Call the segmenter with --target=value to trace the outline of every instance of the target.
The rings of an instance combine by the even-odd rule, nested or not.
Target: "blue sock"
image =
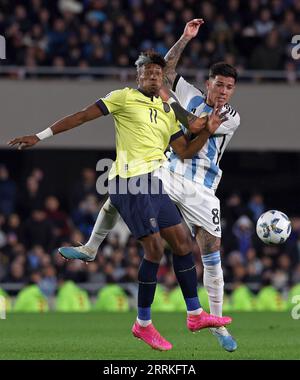
[[[201,308],[201,305],[198,297],[197,290],[197,276],[196,269],[192,253],[188,253],[187,255],[183,256],[173,255],[173,263],[174,271],[176,275],[177,279],[182,291],[188,311],[192,311]]]
[[[151,305],[153,301],[156,287],[157,279],[157,275],[159,264],[151,262],[145,259],[143,259],[140,266],[138,276],[139,285],[138,294],[138,318],[142,320],[151,320]]]

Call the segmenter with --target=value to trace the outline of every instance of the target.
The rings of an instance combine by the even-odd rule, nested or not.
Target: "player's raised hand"
[[[186,24],[183,34],[184,37],[190,39],[194,38],[198,33],[199,29],[204,22],[204,20],[202,19],[193,19]]]
[[[216,103],[213,110],[212,114],[208,117],[208,120],[206,125],[206,129],[212,134],[216,131],[221,124],[227,120],[228,120],[227,113],[228,111],[221,113],[222,107],[223,106],[217,103]]]
[[[39,142],[41,140],[35,135],[29,135],[27,136],[19,137],[12,140],[7,143],[8,145],[12,147],[15,146],[20,150],[33,146]]]

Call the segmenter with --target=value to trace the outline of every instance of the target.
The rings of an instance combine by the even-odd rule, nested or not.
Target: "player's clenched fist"
[[[41,140],[35,135],[29,135],[27,136],[19,137],[12,140],[7,143],[10,146],[17,146],[17,148],[21,150],[32,146],[39,142]]]
[[[199,30],[199,29],[204,22],[204,20],[202,19],[193,19],[186,24],[183,34],[184,37],[190,39],[194,38],[197,34]]]

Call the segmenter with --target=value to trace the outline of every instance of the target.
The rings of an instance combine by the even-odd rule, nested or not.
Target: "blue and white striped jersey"
[[[216,130],[215,134],[211,136],[201,150],[192,159],[188,159],[182,162],[175,152],[171,151],[167,153],[168,161],[163,164],[171,171],[181,175],[195,182],[203,184],[207,187],[215,191],[216,190],[222,175],[222,170],[218,167],[224,151],[235,131],[238,127],[240,123],[240,116],[229,104],[225,104],[221,112],[228,111],[227,115],[228,119]],[[173,86],[173,90],[177,99],[184,108],[198,116],[204,113],[211,113],[214,109],[205,103],[206,98],[204,93],[189,83],[182,77],[178,75]],[[192,137],[186,128],[181,126],[185,134],[191,139]]]

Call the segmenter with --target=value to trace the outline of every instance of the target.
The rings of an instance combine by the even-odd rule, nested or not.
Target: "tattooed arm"
[[[175,101],[172,101],[171,105],[178,120],[184,125],[188,125],[187,127],[192,134],[199,134],[200,130],[206,129],[212,135],[222,123],[228,120],[227,111],[220,113],[222,106],[216,103],[213,110],[212,114],[198,117],[193,114],[188,112]]]
[[[185,136],[181,136],[171,142],[170,144],[181,160],[193,158],[196,153],[200,151],[209,138],[216,130],[227,118],[225,113],[219,113],[222,107],[216,104],[213,111],[210,115],[205,118],[195,118],[199,121],[207,120],[206,124],[201,128],[200,132],[197,133],[196,137],[189,141],[185,140]]]
[[[170,103],[170,104],[177,118],[183,126],[184,125],[193,134],[198,134],[201,129],[205,128],[207,121],[207,117],[198,117],[184,109],[180,104],[175,101],[174,101]]]
[[[168,52],[165,57],[167,64],[165,68],[165,83],[168,87],[172,87],[175,79],[177,75],[176,71],[176,67],[183,51],[188,42],[197,35],[199,29],[204,22],[203,19],[194,19],[186,24],[184,31],[181,37],[175,44]]]
[[[162,86],[159,92],[159,94],[163,101],[168,103],[172,108],[177,118],[180,122],[183,125],[193,134],[198,134],[201,129],[205,128],[206,123],[207,121],[207,117],[198,117],[193,114],[189,112],[171,97],[173,96],[170,91],[166,86]]]

